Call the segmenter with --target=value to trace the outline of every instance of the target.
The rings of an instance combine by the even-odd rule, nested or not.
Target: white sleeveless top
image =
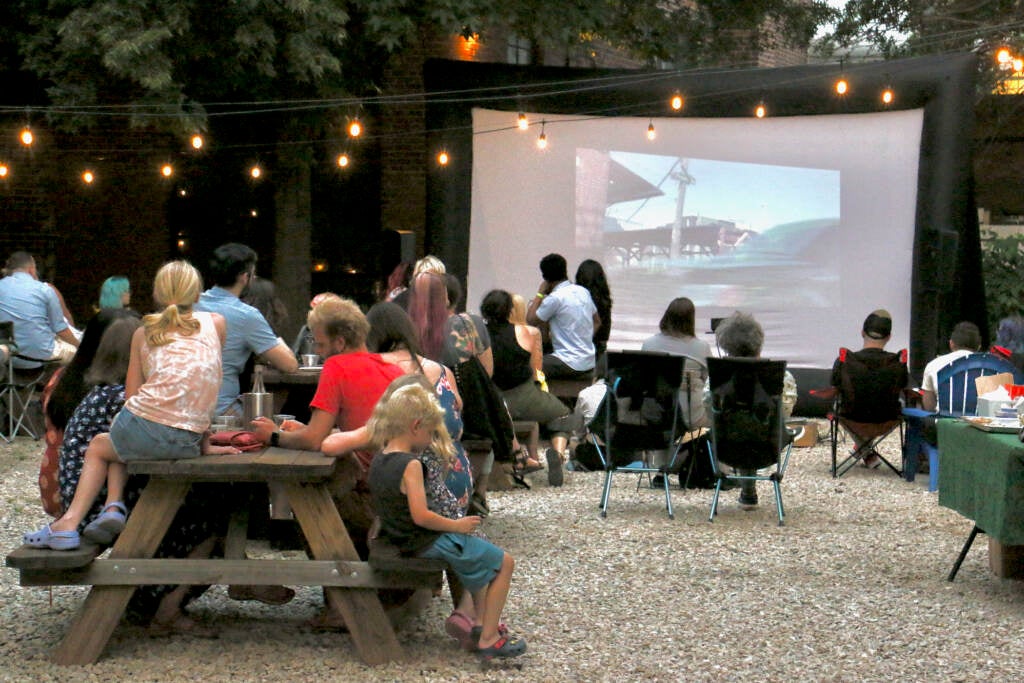
[[[221,356],[221,343],[210,313],[194,312],[193,317],[200,322],[200,329],[190,336],[177,333],[168,335],[172,341],[164,345],[152,347],[145,343],[141,347],[141,358],[144,381],[137,393],[126,401],[125,407],[137,416],[156,423],[197,433],[205,432],[209,428],[215,408],[222,377]]]

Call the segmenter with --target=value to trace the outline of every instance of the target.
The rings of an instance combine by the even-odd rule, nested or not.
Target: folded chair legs
[[[978,533],[983,533],[985,532],[976,525],[975,525],[969,535],[952,569],[947,578],[947,582],[953,582],[962,564]]]

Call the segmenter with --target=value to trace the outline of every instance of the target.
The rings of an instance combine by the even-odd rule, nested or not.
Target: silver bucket
[[[264,393],[250,393],[241,394],[243,413],[242,429],[251,429],[251,422],[256,418],[262,416],[272,420],[274,412],[274,405],[273,394],[268,392]]]

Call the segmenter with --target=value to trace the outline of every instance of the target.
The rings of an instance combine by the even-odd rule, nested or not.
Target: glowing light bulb
[[[547,138],[545,133],[541,132],[539,136],[536,144],[537,144],[538,149],[543,150],[547,148],[548,144]]]
[[[998,49],[996,56],[997,62],[1001,64],[1005,64],[1011,61],[1012,57],[1011,53],[1009,49],[1005,47]]]
[[[259,165],[255,165],[251,167],[249,172],[250,176],[254,179],[259,179],[262,175],[262,170]]]
[[[362,126],[358,119],[353,119],[350,123],[348,127],[348,135],[354,138],[358,137],[362,134],[363,130]]]
[[[9,173],[9,168],[6,163],[0,163],[0,178],[6,178]]]
[[[881,99],[883,103],[887,105],[892,103],[894,99],[894,93],[890,88],[886,88],[881,95]]]
[[[186,197],[188,193],[186,189],[183,188],[179,190],[179,196],[184,197]]]
[[[848,92],[849,86],[848,82],[842,78],[835,83],[835,92],[839,95],[844,95]]]
[[[672,97],[670,101],[670,105],[673,110],[678,111],[682,109],[684,102],[682,95],[676,92]]]
[[[446,150],[443,150],[437,154],[437,161],[440,165],[444,166],[448,164],[450,160],[450,157]]]
[[[254,218],[258,217],[258,212],[256,209],[252,209],[250,212],[250,216]]]
[[[195,150],[199,150],[203,147],[204,143],[204,139],[201,135],[197,133],[191,137],[191,145]]]
[[[81,175],[82,181],[87,184],[92,184],[95,180],[95,176],[92,171],[87,169]]]
[[[22,129],[19,135],[19,139],[21,143],[26,146],[31,146],[34,142],[34,135],[29,127],[24,127],[26,128]]]
[[[178,239],[176,245],[177,243],[177,248],[180,250],[184,250],[187,246],[187,241],[184,239]]]
[[[345,168],[349,166],[350,162],[350,157],[345,153],[340,153],[336,160],[337,165],[341,168]]]
[[[1012,61],[1013,70],[1016,72],[1024,71],[1024,59],[1020,58],[1014,58]]]
[[[173,166],[169,164],[165,164],[161,167],[160,171],[163,177],[168,178],[173,175]]]
[[[766,116],[767,112],[766,108],[763,104],[759,104],[755,109],[754,113],[757,118],[763,118]]]
[[[654,128],[653,122],[650,122],[647,130],[646,135],[647,139],[651,141],[655,140],[656,136],[655,126]]]
[[[524,131],[528,129],[529,123],[526,115],[523,112],[519,112],[517,120],[517,126],[519,129]]]

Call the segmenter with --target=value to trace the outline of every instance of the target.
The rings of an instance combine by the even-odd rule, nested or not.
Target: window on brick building
[[[508,63],[518,65],[525,65],[530,63],[531,59],[531,55],[532,45],[530,40],[519,36],[515,34],[510,34],[508,38],[507,47],[507,59]]]

